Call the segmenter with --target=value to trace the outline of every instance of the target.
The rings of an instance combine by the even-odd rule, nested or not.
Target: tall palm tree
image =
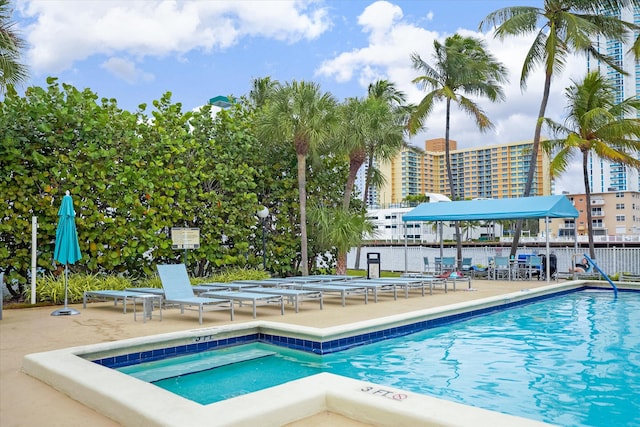
[[[11,12],[9,0],[0,0],[0,94],[5,93],[8,85],[14,85],[26,81],[28,77],[28,71],[26,65],[21,63],[21,50],[27,45],[14,28],[15,23],[11,21]]]
[[[392,105],[382,98],[370,96],[364,99],[350,98],[342,107],[342,123],[338,137],[341,148],[349,153],[350,168],[343,201],[343,207],[348,210],[355,180],[358,172],[367,159],[371,159],[370,167],[373,168],[373,160],[376,159],[384,161],[393,158],[403,146],[404,125],[396,119]],[[366,203],[366,192],[363,199]]]
[[[550,119],[544,121],[556,135],[563,135],[562,138],[542,142],[543,149],[554,155],[550,165],[552,176],[565,171],[572,156],[577,153],[581,156],[587,208],[587,221],[590,257],[595,258],[591,209],[591,195],[589,182],[588,163],[589,154],[592,153],[599,158],[640,169],[640,161],[636,157],[640,151],[640,120],[635,118],[640,110],[640,99],[633,97],[616,104],[615,99],[615,89],[599,72],[591,72],[581,82],[575,82],[565,91],[568,104],[568,116],[564,124],[559,124]]]
[[[406,95],[397,89],[393,83],[386,80],[379,80],[369,85],[367,98],[362,102],[366,105],[362,108],[363,113],[367,112],[368,118],[361,128],[369,127],[368,136],[360,142],[354,141],[354,146],[360,145],[360,147],[350,152],[350,169],[354,169],[356,173],[366,160],[367,168],[365,176],[365,183],[362,196],[364,205],[366,206],[370,187],[379,188],[384,182],[384,176],[376,165],[380,162],[385,162],[390,160],[397,154],[404,144],[403,135],[407,120],[407,112],[410,107],[406,105]],[[359,245],[356,252],[355,268],[359,270],[361,246]],[[345,194],[345,202],[351,195],[349,190],[349,195]],[[355,181],[355,174],[352,181]]]
[[[624,40],[640,29],[638,25],[623,21],[614,16],[605,16],[602,12],[609,9],[615,9],[631,6],[640,7],[640,0],[544,0],[543,7],[516,6],[503,8],[489,14],[479,25],[479,29],[494,28],[494,36],[501,39],[511,36],[520,36],[531,33],[537,33],[533,43],[526,56],[521,73],[520,81],[521,89],[525,90],[527,79],[535,67],[541,64],[544,68],[545,78],[543,93],[535,128],[530,164],[523,196],[528,198],[531,194],[540,144],[542,123],[545,115],[553,74],[562,71],[571,53],[587,53],[597,60],[605,63],[623,74],[613,58],[600,53],[597,48],[598,37],[620,40]],[[511,249],[511,256],[516,253],[522,228],[522,222],[518,220]],[[637,38],[633,48],[636,57],[640,56],[640,38]]]
[[[390,112],[386,119],[386,123],[392,131],[393,137],[386,138],[378,140],[371,140],[366,149],[367,157],[367,172],[365,178],[365,185],[363,193],[363,202],[366,203],[370,187],[376,188],[384,184],[384,176],[376,165],[379,162],[386,162],[391,160],[401,149],[405,143],[398,131],[398,126],[405,131],[410,112],[414,106],[406,104],[406,96],[403,92],[398,90],[395,85],[387,80],[379,80],[369,85],[367,99],[382,102],[390,108]]]
[[[331,94],[321,92],[320,87],[315,83],[296,80],[274,89],[258,119],[257,124],[258,137],[265,140],[289,142],[293,145],[297,158],[297,169],[299,198],[301,249],[301,271],[303,275],[307,275],[309,270],[308,259],[308,250],[306,200],[306,157],[314,153],[329,138],[338,122],[336,112],[337,102]]]
[[[481,131],[486,131],[493,126],[490,120],[476,102],[462,94],[485,97],[493,102],[502,101],[504,97],[501,84],[507,81],[507,70],[486,51],[484,43],[480,40],[455,34],[446,39],[444,45],[434,40],[434,66],[430,65],[414,52],[411,57],[414,68],[425,74],[412,80],[429,91],[416,107],[409,119],[409,131],[414,134],[423,127],[424,122],[431,112],[436,101],[444,100],[446,104],[445,133],[445,159],[450,193],[452,200],[458,200],[458,193],[452,171],[450,155],[450,119],[452,102],[457,105],[474,119],[476,124]],[[458,263],[462,261],[462,243],[460,225],[456,222],[457,247]]]

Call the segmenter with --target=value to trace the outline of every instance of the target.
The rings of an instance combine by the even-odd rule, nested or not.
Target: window
[[[616,215],[616,222],[625,222],[625,215]]]
[[[625,208],[625,204],[623,203],[617,203],[616,205],[616,209],[619,210],[624,210]]]

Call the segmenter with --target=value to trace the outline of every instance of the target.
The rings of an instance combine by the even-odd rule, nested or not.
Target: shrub
[[[140,279],[134,283],[132,279],[120,276],[93,274],[83,274],[75,273],[69,275],[69,281],[67,291],[67,300],[69,304],[83,302],[84,291],[99,290],[123,290],[133,287],[141,287],[162,288],[161,281],[157,275]],[[64,304],[64,274],[56,276],[48,274],[38,279],[36,289],[36,301],[53,304]],[[231,282],[237,280],[259,280],[269,277],[268,273],[258,269],[234,268],[207,278],[191,278],[192,285],[210,282]],[[23,296],[24,300],[29,301],[31,289],[25,289]]]
[[[67,291],[67,303],[78,303],[83,301],[83,296],[85,291],[94,290],[123,290],[132,286],[132,282],[126,278],[118,276],[112,276],[84,274],[79,274],[75,273],[68,276],[69,280]],[[64,273],[58,276],[48,275],[38,279],[36,287],[36,301],[54,304],[63,304],[65,295],[64,287],[65,279]],[[30,296],[30,289],[26,289],[23,297],[27,300]]]

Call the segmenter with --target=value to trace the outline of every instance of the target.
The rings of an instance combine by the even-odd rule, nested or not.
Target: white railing
[[[640,242],[640,234],[632,234],[630,235],[614,235],[594,236],[594,242],[611,243]],[[439,243],[439,236],[433,234],[424,236],[421,238],[410,238],[406,240],[411,244]],[[375,243],[385,243],[394,244],[392,243],[404,244],[405,239],[403,234],[399,233],[386,239],[375,239]],[[542,244],[546,242],[544,236],[521,236],[518,242],[531,243],[538,243]],[[556,237],[550,238],[550,243],[566,243],[573,244],[574,240],[574,236],[567,236],[563,237]],[[513,241],[513,238],[509,236],[503,236],[498,239],[503,243],[509,243]],[[578,236],[578,243],[588,243],[588,237],[586,236]]]
[[[380,269],[388,271],[405,271],[405,257],[406,259],[407,271],[418,272],[423,271],[423,258],[428,256],[430,265],[433,267],[435,257],[441,257],[440,248],[420,246],[410,246],[406,248],[402,246],[378,246],[376,247],[363,247],[360,256],[360,269],[367,269],[367,253],[380,253]],[[611,275],[623,272],[640,274],[640,248],[626,248],[610,247],[610,248],[595,248],[595,261],[604,272]],[[471,257],[473,264],[487,265],[489,257],[509,255],[510,247],[463,247],[463,257]],[[562,248],[554,247],[549,251],[557,256],[558,272],[566,272],[580,258],[583,253],[588,253],[587,249],[576,249],[572,246],[568,245]],[[546,254],[546,247],[528,247],[523,243],[517,254]],[[352,249],[348,254],[347,261],[348,268],[354,268],[356,250]],[[445,247],[441,256],[456,257],[456,247]]]

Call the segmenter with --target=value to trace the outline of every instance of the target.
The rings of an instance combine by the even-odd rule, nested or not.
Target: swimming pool
[[[493,427],[532,427],[549,426],[543,422],[479,408],[436,397],[328,373],[322,373],[208,405],[202,405],[156,386],[96,363],[100,360],[124,366],[142,358],[160,358],[187,352],[207,351],[216,346],[226,346],[261,341],[324,354],[395,336],[402,336],[420,329],[445,325],[471,316],[484,315],[560,294],[595,288],[611,288],[602,282],[570,281],[541,286],[467,301],[321,328],[261,320],[242,323],[232,323],[61,349],[25,355],[22,364],[23,372],[46,383],[72,398],[125,426],[209,425],[213,419],[219,425],[276,427],[324,412],[333,412],[361,422],[392,427],[399,425],[450,426],[489,425]],[[640,284],[617,284],[620,290],[640,291]]]
[[[152,367],[165,369],[155,379],[157,385],[201,404],[207,404],[322,372],[328,372],[378,384],[435,396],[461,403],[565,426],[640,425],[640,352],[640,292],[624,292],[616,299],[610,291],[582,291],[576,292],[461,322],[322,356],[260,343],[255,343],[210,352],[206,355],[189,355],[174,359],[185,361],[185,370],[200,370],[198,374],[180,375],[183,369],[168,359],[120,369],[133,375]]]

